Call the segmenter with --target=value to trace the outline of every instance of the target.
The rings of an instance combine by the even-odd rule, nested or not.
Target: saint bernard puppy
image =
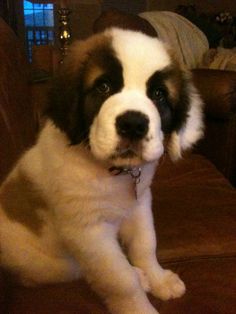
[[[156,258],[156,242],[151,209],[151,198],[150,185],[158,162],[164,151],[168,151],[172,159],[180,158],[182,151],[191,147],[203,134],[202,109],[202,102],[192,83],[190,74],[179,65],[165,46],[159,39],[150,37],[140,32],[112,28],[81,42],[74,42],[54,82],[47,111],[47,119],[40,133],[36,144],[24,154],[3,184],[0,191],[0,250],[1,265],[16,274],[25,285],[72,281],[82,276],[105,301],[111,313],[118,314],[153,314],[157,312],[148,300],[146,291],[163,300],[182,296],[185,291],[185,285],[178,276],[169,270],[164,270],[159,264]]]

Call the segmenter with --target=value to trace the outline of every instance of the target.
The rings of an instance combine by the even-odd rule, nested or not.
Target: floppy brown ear
[[[188,88],[189,96],[189,108],[187,112],[187,117],[185,122],[183,126],[177,131],[176,130],[171,133],[168,145],[168,152],[172,160],[176,160],[182,157],[182,152],[186,150],[191,148],[203,135],[204,128],[203,119],[203,103],[196,89],[190,81]]]

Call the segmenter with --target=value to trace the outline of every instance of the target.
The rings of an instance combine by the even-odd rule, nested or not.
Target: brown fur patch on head
[[[169,73],[172,73],[168,77],[165,82],[169,92],[170,97],[174,104],[178,103],[179,99],[181,95],[181,91],[184,87],[183,85],[187,83],[191,78],[191,74],[184,65],[177,57],[174,51],[167,46],[167,50],[172,62],[171,61],[171,65]]]
[[[92,56],[97,54],[95,53],[100,51],[98,50],[103,50],[103,48],[111,45],[111,38],[109,35],[103,34],[97,34],[83,41],[77,41],[72,44],[61,68],[63,74],[66,70],[66,72],[70,73],[70,75],[73,79],[75,75],[76,76],[85,65],[91,57]]]
[[[189,76],[187,71],[184,69],[182,69],[178,63],[172,63],[172,65],[170,71],[170,75],[166,78],[165,83],[169,93],[170,98],[173,104],[174,105],[178,103],[182,95],[182,93],[185,88],[190,76]]]
[[[84,81],[84,85],[85,89],[87,89],[91,87],[97,78],[103,74],[104,72],[104,70],[99,66],[95,64],[90,64],[88,69],[87,70],[85,74]]]
[[[39,216],[39,211],[48,209],[46,202],[39,191],[36,188],[29,178],[25,175],[23,173],[19,173],[19,175],[13,178],[9,179],[3,186],[1,190],[0,197],[0,202],[3,209],[5,213],[10,220],[18,222],[22,224],[36,234],[39,235],[41,232],[43,224],[43,219]]]
[[[169,93],[169,95],[174,104],[178,101],[179,97],[179,81],[177,80],[172,79],[174,78],[170,78],[166,80],[165,83]]]

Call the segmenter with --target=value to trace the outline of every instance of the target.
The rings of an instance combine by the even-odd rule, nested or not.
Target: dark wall
[[[148,10],[169,10],[173,11],[179,5],[196,5],[197,8],[201,11],[205,13],[216,13],[224,11],[228,11],[232,14],[236,15],[236,1],[234,0],[180,0],[147,0],[147,6]]]
[[[110,8],[116,8],[122,11],[129,13],[137,14],[146,10],[146,0],[131,0],[127,1],[123,0],[118,1],[116,0],[104,0],[102,6],[102,10],[106,10]]]
[[[16,5],[16,1],[12,0],[3,0],[1,1],[0,2],[0,16],[4,19],[7,24],[11,26],[12,29],[16,32],[17,32],[17,22]]]

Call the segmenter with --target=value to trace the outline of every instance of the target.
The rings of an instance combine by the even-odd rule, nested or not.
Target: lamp
[[[60,48],[62,56],[62,58],[59,62],[63,63],[63,60],[67,53],[68,47],[70,43],[71,35],[71,31],[69,23],[69,16],[71,13],[70,9],[67,6],[67,5],[66,1],[60,1],[60,8],[58,9],[59,19],[59,36],[58,34],[60,44]]]

